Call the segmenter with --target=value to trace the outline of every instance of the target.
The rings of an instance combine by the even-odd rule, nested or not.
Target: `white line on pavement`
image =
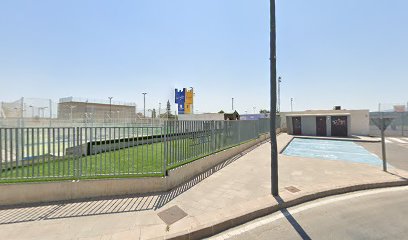
[[[397,138],[387,138],[395,142],[407,144],[405,143],[408,143],[408,142]]]
[[[351,199],[359,197],[389,192],[404,191],[408,191],[408,187],[395,187],[393,188],[387,188],[354,193],[345,195],[338,197],[334,197],[324,200],[310,203],[306,205],[291,209],[288,209],[288,212],[293,215],[306,210],[337,202]],[[278,213],[271,215],[260,220],[255,220],[247,225],[239,227],[236,229],[232,229],[228,231],[221,235],[214,238],[209,238],[207,239],[219,240],[223,240],[228,239],[232,237],[237,236],[249,231],[253,230],[257,228],[271,223],[277,220],[284,218],[286,216],[282,212],[278,212]]]

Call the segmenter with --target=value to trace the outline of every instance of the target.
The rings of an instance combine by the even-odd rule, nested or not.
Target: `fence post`
[[[241,122],[242,121],[238,120],[238,144],[242,143],[241,142]]]
[[[211,124],[211,128],[212,144],[212,152],[213,154],[216,150],[215,143],[216,139],[215,132],[215,122],[214,120],[210,121],[212,122]]]
[[[162,131],[164,130],[163,142],[164,146],[163,161],[163,172],[166,177],[167,175],[167,121],[165,121],[163,126],[162,127]]]

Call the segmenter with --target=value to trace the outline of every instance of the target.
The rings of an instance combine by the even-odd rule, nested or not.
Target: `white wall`
[[[216,113],[208,113],[204,114],[182,114],[178,115],[178,119],[181,120],[224,120],[224,114]]]
[[[369,134],[369,110],[352,110],[350,111],[351,117],[351,134],[354,135],[368,136]]]
[[[309,110],[311,111],[291,112],[284,112],[280,113],[281,115],[281,128],[284,129],[288,128],[288,132],[288,133],[292,133],[292,131],[289,131],[291,128],[291,117],[285,117],[288,115],[298,115],[302,117],[302,134],[309,135],[315,135],[315,129],[313,134],[309,134],[313,132],[309,128],[313,127],[313,125],[309,119],[306,119],[306,117],[313,117],[311,116],[301,116],[307,114],[318,114],[325,115],[329,116],[333,114],[350,114],[348,117],[348,131],[349,135],[353,135],[368,136],[369,134],[369,110]],[[328,135],[331,135],[331,125],[328,125],[327,128]],[[314,119],[314,129],[316,128]],[[306,124],[304,128],[304,123]]]

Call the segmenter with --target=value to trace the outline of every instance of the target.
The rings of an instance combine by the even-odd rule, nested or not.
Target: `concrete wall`
[[[182,114],[178,115],[178,119],[181,120],[209,120],[207,121],[214,120],[224,120],[224,114],[214,113],[207,113],[205,114]]]
[[[367,110],[353,110],[349,111],[351,115],[351,133],[354,135],[368,136],[370,131],[369,126],[369,111]]]
[[[290,117],[286,117],[286,114],[285,116],[284,114],[285,118],[281,117],[281,127],[282,129],[286,129],[287,133],[293,135],[293,127],[292,118]]]
[[[28,183],[0,184],[0,205],[11,205],[29,203],[57,201],[89,198],[96,197],[126,195],[168,191],[192,179],[196,176],[206,171],[227,160],[245,150],[267,139],[270,135],[266,134],[256,139],[232,148],[227,149],[195,161],[172,170],[168,171],[168,176],[164,177],[137,178],[117,179],[91,180],[69,181]]]
[[[85,114],[89,114],[88,116],[91,120],[92,118],[99,119],[105,119],[109,120],[109,116],[111,113],[111,119],[136,118],[136,106],[118,105],[114,105],[94,103],[78,102],[63,102],[58,104],[58,119],[71,120],[71,106],[76,106],[72,110],[72,119],[80,119],[85,117]]]

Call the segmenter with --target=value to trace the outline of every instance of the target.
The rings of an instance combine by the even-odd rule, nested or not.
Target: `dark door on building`
[[[316,135],[319,136],[327,136],[327,127],[326,118],[325,116],[323,117],[316,117]]]
[[[334,136],[339,136],[344,137],[348,136],[347,117],[348,116],[332,116],[331,119],[331,135]]]
[[[294,117],[292,118],[293,130],[293,134],[296,135],[300,135],[302,134],[301,127],[301,117]]]

